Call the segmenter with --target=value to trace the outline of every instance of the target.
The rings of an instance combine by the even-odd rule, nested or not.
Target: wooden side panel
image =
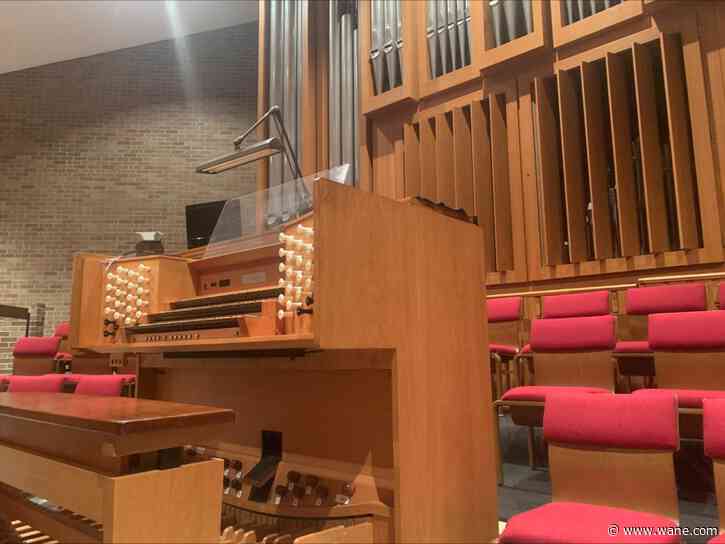
[[[494,453],[491,441],[493,419],[488,404],[491,398],[484,306],[472,293],[481,292],[481,230],[470,224],[452,219],[425,207],[395,202],[329,182],[316,185],[316,234],[325,244],[320,244],[315,316],[320,348],[389,346],[396,349],[393,365],[393,426],[396,474],[395,537],[398,542],[487,542],[497,535],[497,504]],[[365,297],[359,297],[360,285],[365,285]],[[432,409],[431,398],[438,400]]]
[[[511,211],[511,193],[509,175],[509,162],[507,112],[506,106],[507,98],[505,94],[489,94],[492,166],[493,206],[496,246],[496,270],[501,271],[511,270],[514,264],[513,259],[512,222]]]
[[[580,111],[577,90],[579,83],[577,74],[570,71],[560,71],[558,75],[559,93],[559,104],[561,128],[562,155],[564,170],[567,224],[568,224],[570,258],[572,262],[580,262],[588,260],[586,233],[586,218],[587,202],[585,192],[585,172],[584,159],[586,151],[585,145],[580,136]]]
[[[454,160],[453,123],[452,114],[448,112],[436,115],[436,175],[437,201],[451,208],[455,208],[455,183]]]
[[[556,82],[553,78],[547,81],[537,77],[534,81],[539,143],[539,173],[541,181],[541,198],[542,234],[544,238],[544,264],[553,265],[565,262],[567,257],[564,242],[565,220],[564,197],[562,190],[562,173],[560,167],[560,136],[556,112],[557,104]]]
[[[591,201],[594,250],[594,256],[598,259],[613,257],[612,219],[609,208],[608,163],[607,149],[608,143],[609,121],[606,109],[606,81],[602,63],[592,63],[584,62],[581,67],[583,107]]]
[[[695,185],[693,159],[691,153],[689,114],[681,44],[678,35],[663,34],[661,38],[662,58],[667,102],[668,118],[672,158],[680,244],[683,249],[692,249],[700,246],[697,225]]]
[[[470,108],[454,108],[453,113],[453,123],[455,166],[455,208],[465,210],[469,216],[475,216],[474,189],[471,129],[471,119]]]
[[[221,517],[221,503],[223,463],[219,458],[161,471],[154,471],[105,480],[103,504],[104,543],[191,542],[215,544],[219,543],[219,521]]]
[[[610,105],[611,129],[614,169],[616,181],[618,210],[619,216],[619,232],[622,256],[631,256],[639,254],[640,246],[634,165],[632,158],[632,140],[633,132],[631,124],[631,115],[628,96],[627,72],[623,58],[619,55],[607,53],[606,59],[608,91]]]
[[[425,119],[420,122],[419,128],[420,134],[420,161],[421,179],[420,196],[435,202],[437,198],[436,167],[436,152],[434,119]]]
[[[634,43],[633,50],[634,66],[640,142],[650,245],[651,251],[657,253],[666,251],[670,249],[662,156],[662,144],[659,131],[656,103],[654,73],[651,56],[646,46]]]
[[[73,349],[85,348],[100,344],[99,340],[102,336],[102,302],[104,279],[104,267],[103,262],[107,257],[97,255],[79,254],[73,257],[73,274],[71,314],[71,327],[70,344]]]
[[[488,104],[481,101],[476,101],[471,104],[471,126],[473,169],[475,197],[475,213],[478,219],[478,223],[483,232],[484,248],[485,272],[496,271],[496,259],[494,225],[491,145],[490,126]]]
[[[420,140],[418,130],[418,125],[410,124],[404,125],[404,149],[405,159],[404,163],[405,173],[405,197],[414,197],[420,195]]]

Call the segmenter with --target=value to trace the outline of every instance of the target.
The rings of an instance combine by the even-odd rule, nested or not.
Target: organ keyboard
[[[485,349],[486,325],[480,300],[481,235],[478,227],[414,203],[397,202],[322,179],[294,181],[241,199],[225,208],[241,215],[247,231],[239,238],[213,240],[209,246],[178,255],[117,258],[85,254],[74,260],[73,346],[138,361],[138,397],[221,406],[241,415],[213,440],[190,441],[186,457],[226,459],[225,476],[218,481],[216,500],[225,512],[217,521],[226,541],[303,542],[343,541],[347,534],[356,542],[476,541],[497,535],[494,448],[483,439],[492,427],[485,405],[491,394]],[[456,511],[455,521],[442,513]],[[139,273],[145,279],[139,292]]]

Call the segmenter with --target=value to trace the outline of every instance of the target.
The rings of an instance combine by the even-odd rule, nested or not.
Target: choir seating
[[[22,337],[17,340],[13,349],[13,366],[15,374],[43,374],[55,371],[55,358],[61,342],[61,338],[57,336],[52,336],[48,337]]]
[[[487,307],[489,346],[492,370],[492,379],[494,400],[499,399],[504,392],[511,388],[511,363],[518,354],[524,332],[524,324],[522,320],[522,297],[511,297],[493,298],[487,300]]]
[[[540,296],[539,319],[553,319],[596,316],[609,314],[611,310],[612,294],[606,290],[591,291]],[[517,358],[517,368],[520,382],[524,379],[521,375],[525,368],[532,373],[533,350],[529,342],[521,348]]]
[[[710,540],[711,544],[721,544],[725,543],[724,525],[725,519],[725,399],[704,399],[703,404],[703,425],[704,447],[706,455],[712,458],[720,526],[720,536]]]
[[[725,310],[656,314],[649,316],[649,343],[654,352],[655,369],[657,389],[638,389],[633,395],[646,397],[669,396],[676,395],[680,411],[680,432],[684,439],[702,439],[702,407],[704,398],[725,398]]]
[[[638,397],[630,395],[610,395],[560,394],[547,397],[544,421],[544,435],[549,445],[550,475],[552,486],[552,503],[512,516],[499,540],[503,544],[543,542],[570,543],[593,542],[680,542],[679,536],[630,536],[624,534],[624,527],[671,528],[674,535],[679,516],[673,457],[679,442],[675,400],[671,397]],[[608,530],[616,525],[619,534],[613,535]]]
[[[653,387],[655,374],[653,353],[648,340],[648,315],[660,313],[703,311],[707,309],[706,286],[700,282],[694,282],[631,288],[626,291],[625,315],[620,316],[618,323],[618,340],[614,352],[619,374],[624,378],[625,391],[632,392],[632,377],[643,377],[644,386]]]
[[[533,371],[521,377],[527,377],[523,384],[506,392],[500,401],[495,402],[496,409],[503,406],[508,407],[514,424],[527,426],[529,434],[529,460],[532,467],[536,465],[534,428],[542,425],[544,402],[549,395],[559,393],[612,393],[615,388],[615,375],[612,353],[615,343],[615,330],[616,318],[611,315],[592,315],[583,317],[548,318],[533,320],[531,332],[531,347],[533,355]],[[593,305],[588,308],[583,305],[582,311],[601,311]],[[531,377],[534,383],[529,384]]]
[[[113,374],[103,375],[66,374],[51,373],[50,374],[30,376],[19,375],[3,376],[0,380],[0,392],[52,393],[74,393],[82,395],[101,396],[122,396],[133,397],[136,378],[135,375]]]

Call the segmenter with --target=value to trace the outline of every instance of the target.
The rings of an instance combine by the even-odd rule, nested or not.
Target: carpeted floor
[[[504,483],[499,488],[499,519],[506,520],[516,514],[544,504],[551,500],[551,487],[548,470],[544,468],[531,470],[528,464],[527,441],[527,428],[513,425],[508,417],[499,417],[504,465]],[[682,527],[715,527],[719,526],[717,509],[714,494],[707,488],[711,487],[709,467],[705,468],[701,465],[695,465],[699,456],[696,444],[688,449],[697,452],[678,462],[678,482],[689,478],[688,489],[680,489],[680,519]],[[713,537],[686,538],[686,543],[703,543]],[[539,439],[539,451],[541,456],[545,456],[545,448]],[[540,429],[536,435],[541,436]]]

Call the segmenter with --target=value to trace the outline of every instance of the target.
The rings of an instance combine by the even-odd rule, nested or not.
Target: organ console
[[[190,442],[185,453],[191,459],[224,459],[217,485],[224,542],[376,542],[477,541],[497,535],[494,450],[486,439],[492,424],[486,405],[491,393],[484,348],[486,325],[478,295],[482,244],[478,227],[423,206],[398,202],[323,179],[290,182],[244,198],[229,209],[241,214],[246,230],[240,239],[212,241],[209,246],[182,254],[118,258],[84,253],[74,259],[73,347],[138,361],[138,397],[210,405],[233,409],[239,417],[214,439]]]

